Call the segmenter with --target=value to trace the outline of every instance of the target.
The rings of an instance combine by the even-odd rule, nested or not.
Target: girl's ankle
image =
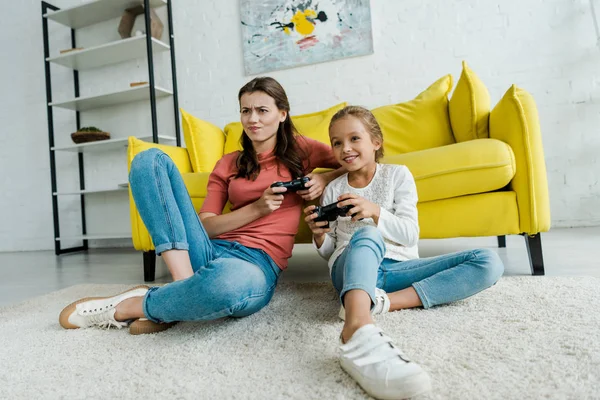
[[[352,337],[355,332],[362,327],[369,324],[373,324],[373,319],[368,320],[367,319],[363,320],[350,322],[347,320],[342,330],[341,337],[343,343],[347,343]]]

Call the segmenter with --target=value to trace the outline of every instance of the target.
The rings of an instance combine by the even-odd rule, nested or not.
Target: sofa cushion
[[[185,185],[191,198],[205,198],[207,194],[207,188],[210,172],[204,172],[200,173],[187,173],[181,174]]]
[[[184,148],[173,146],[157,144],[140,140],[135,137],[131,136],[128,139],[128,146],[127,150],[128,160],[128,172],[130,169],[131,163],[137,154],[152,148],[157,148],[165,152],[173,161],[177,166],[178,170],[183,174],[188,173],[192,171],[188,150]],[[129,201],[132,236],[134,247],[139,250],[148,251],[154,249],[152,241],[137,209],[130,188],[129,193]]]
[[[211,172],[217,161],[222,157],[225,140],[225,136],[222,130],[209,122],[205,121],[193,116],[180,108],[182,119],[182,125],[185,143],[189,153],[192,166],[194,172]]]
[[[319,141],[326,144],[330,145],[329,136],[329,123],[335,113],[345,107],[348,104],[344,102],[336,105],[324,110],[313,113],[292,116],[292,120],[298,131],[302,135]],[[243,128],[241,122],[232,122],[225,126],[224,130],[227,138],[225,144],[224,155],[241,149],[240,139],[242,135]]]
[[[463,61],[463,70],[449,104],[450,120],[454,136],[457,142],[461,142],[481,138],[485,138],[489,137],[488,123],[490,112],[490,96],[488,91],[483,83],[472,70],[468,67],[467,63]]]
[[[448,199],[427,202],[418,204],[420,235],[420,239],[429,239],[486,236],[493,236],[522,233],[519,227],[519,210],[516,199],[516,193],[512,191],[497,191],[487,193],[457,197]]]
[[[446,75],[434,83],[414,99],[407,102],[379,107],[371,110],[381,127],[384,138],[384,151],[386,155],[395,155],[447,145],[455,142],[451,129],[448,112],[448,96],[453,84],[451,75]]]
[[[135,137],[131,136],[128,139],[128,169],[129,169],[132,161],[137,154],[152,148],[158,148],[167,154],[177,166],[177,167],[181,174],[188,173],[193,171],[190,161],[188,149],[179,147],[167,145],[163,145],[150,142],[143,141]]]
[[[547,177],[540,124],[537,108],[531,93],[512,85],[490,113],[490,136],[511,145],[514,150],[518,172],[509,187],[517,193],[521,232],[532,234],[549,230],[551,221]]]
[[[421,151],[392,156],[385,156],[381,162],[385,163],[406,165],[414,176],[418,192],[419,202],[424,202],[498,190],[506,186],[514,176],[516,171],[516,166],[513,152],[509,145],[501,141],[493,139],[479,139]]]

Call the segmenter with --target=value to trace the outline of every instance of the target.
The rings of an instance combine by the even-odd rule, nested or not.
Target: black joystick
[[[347,216],[347,213],[355,206],[351,205],[347,205],[342,207],[337,207],[338,202],[323,206],[316,206],[312,213],[317,213],[318,216],[313,220],[314,222],[329,221],[335,221],[338,217],[343,216]],[[327,227],[330,225],[328,223]]]
[[[304,185],[311,180],[310,179],[310,178],[305,176],[305,177],[298,178],[294,180],[286,182],[276,182],[271,185],[271,187],[285,187],[289,191],[295,192],[299,190],[304,190],[309,189]]]

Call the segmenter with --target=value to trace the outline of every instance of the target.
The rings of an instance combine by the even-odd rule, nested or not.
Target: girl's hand
[[[380,206],[367,200],[364,198],[354,194],[347,193],[339,196],[338,199],[338,207],[342,207],[347,205],[351,205],[353,206],[346,215],[352,216],[352,221],[355,222],[365,218],[372,218],[377,225],[380,214]]]
[[[317,213],[313,213],[314,208],[315,210],[315,205],[310,205],[303,210],[306,215],[305,219],[314,236],[316,241],[318,242],[324,237],[326,233],[330,232],[330,229],[328,225],[328,221],[321,221],[317,222],[313,221],[318,216]]]
[[[321,174],[315,174],[311,173],[305,176],[310,177],[310,181],[304,185],[310,189],[297,191],[298,194],[306,201],[314,200],[320,196],[328,182],[326,178]]]
[[[260,198],[253,203],[255,207],[258,211],[261,216],[264,216],[269,214],[280,208],[283,201],[284,197],[283,193],[287,191],[287,188],[283,187],[273,187],[275,188],[268,187],[263,193]]]

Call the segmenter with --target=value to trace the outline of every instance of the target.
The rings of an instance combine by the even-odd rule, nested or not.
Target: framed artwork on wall
[[[265,72],[350,57],[361,56],[373,53],[370,0],[240,0],[244,64],[246,75],[253,75]]]

